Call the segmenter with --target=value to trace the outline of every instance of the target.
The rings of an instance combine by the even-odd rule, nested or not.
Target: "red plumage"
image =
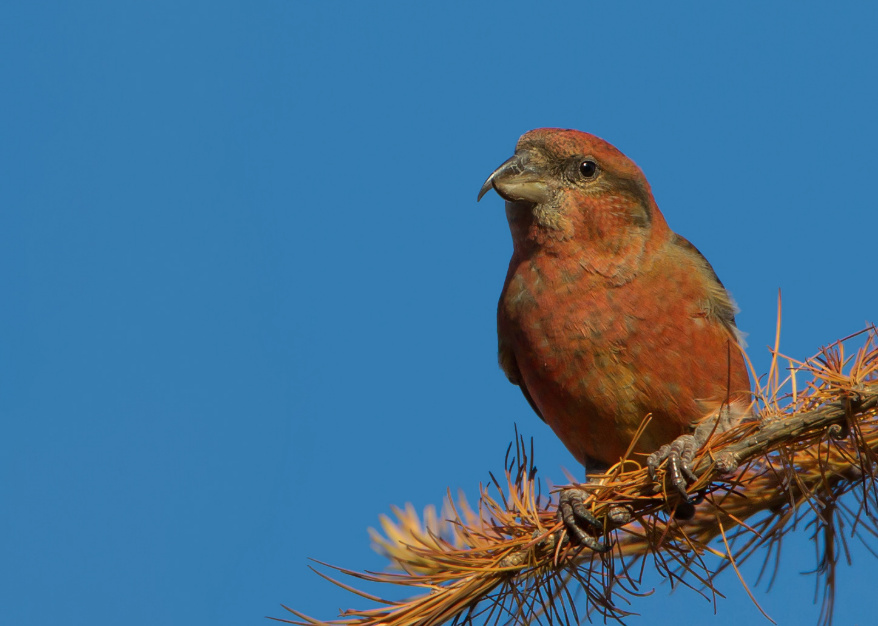
[[[504,198],[514,247],[497,314],[500,366],[577,459],[588,467],[613,465],[625,452],[646,414],[653,418],[634,450],[648,454],[691,430],[727,400],[742,408],[749,403],[750,380],[740,348],[731,299],[709,264],[693,245],[670,230],[640,169],[613,146],[595,136],[573,130],[538,129],[521,136],[515,155],[490,176],[479,197],[492,187]]]

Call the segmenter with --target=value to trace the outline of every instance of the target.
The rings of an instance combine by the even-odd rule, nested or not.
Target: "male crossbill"
[[[651,453],[650,468],[669,456],[675,485],[685,491],[683,476],[692,477],[687,463],[712,430],[698,427],[713,415],[744,415],[749,401],[750,380],[739,345],[732,300],[708,262],[690,242],[671,231],[658,207],[643,172],[615,147],[595,136],[574,130],[536,129],[521,136],[513,156],[492,173],[480,190],[479,199],[493,187],[506,201],[506,212],[513,240],[513,252],[498,308],[499,361],[504,372],[572,453],[589,470],[607,468],[624,456],[646,415],[652,419],[633,447],[635,452]],[[573,523],[590,521],[578,494],[562,493],[561,514],[570,530],[583,542],[598,546]]]

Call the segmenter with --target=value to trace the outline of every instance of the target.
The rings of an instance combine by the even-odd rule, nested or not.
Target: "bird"
[[[590,475],[622,460],[646,417],[652,416],[633,446],[633,452],[646,455],[651,475],[666,458],[671,482],[683,495],[694,477],[689,464],[697,450],[714,431],[723,431],[749,414],[751,385],[743,353],[743,339],[735,324],[736,305],[708,261],[693,244],[670,229],[640,168],[613,145],[594,135],[573,129],[541,128],[527,132],[519,138],[513,156],[491,173],[478,193],[478,201],[492,189],[503,199],[514,248],[497,308],[498,360],[504,373]],[[576,540],[596,550],[609,549],[592,536],[597,522],[583,505],[584,491],[572,488],[561,491],[558,515]]]

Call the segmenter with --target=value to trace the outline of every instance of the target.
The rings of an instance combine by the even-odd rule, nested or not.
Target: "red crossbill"
[[[685,493],[685,477],[691,477],[688,461],[714,428],[695,427],[720,414],[741,416],[748,411],[750,384],[734,319],[735,306],[710,264],[692,244],[669,228],[640,169],[616,148],[595,136],[574,130],[536,129],[521,136],[513,156],[492,173],[480,190],[479,199],[493,187],[505,201],[514,250],[498,306],[499,362],[509,381],[519,386],[528,402],[587,470],[603,469],[621,460],[647,414],[652,418],[634,446],[635,453],[655,453],[648,459],[651,469],[668,456],[673,483]],[[582,493],[564,492],[559,511],[568,528],[581,542],[600,547],[578,527],[591,518],[581,505]]]

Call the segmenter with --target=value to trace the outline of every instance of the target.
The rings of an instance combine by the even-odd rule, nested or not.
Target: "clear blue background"
[[[383,567],[365,533],[391,505],[440,503],[447,487],[473,490],[499,468],[515,422],[535,443],[541,472],[558,483],[578,467],[496,366],[495,307],[511,247],[500,198],[474,203],[480,184],[526,130],[542,126],[578,127],[610,140],[643,167],[670,225],[704,251],[743,309],[739,319],[758,371],[767,371],[779,287],[784,297],[783,350],[799,358],[875,319],[876,172],[878,168],[878,11],[867,3],[629,3],[386,3],[258,1],[6,3],[0,9],[0,426],[0,621],[4,624],[267,624],[264,615],[284,616],[280,602],[325,619],[361,602],[308,571],[308,556],[357,569]],[[733,575],[725,575],[717,619],[711,605],[685,589],[669,597],[667,584],[632,607],[645,615],[630,624],[731,623],[761,619]],[[809,545],[803,538],[787,545],[779,582],[756,597],[781,624],[816,623]],[[853,568],[841,567],[837,624],[874,623],[875,558],[855,545]]]

